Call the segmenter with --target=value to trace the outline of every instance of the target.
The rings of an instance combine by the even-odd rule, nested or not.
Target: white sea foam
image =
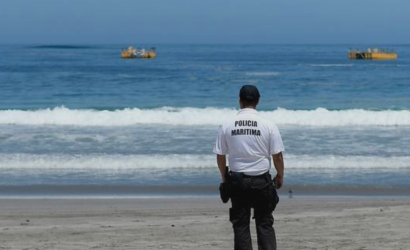
[[[309,66],[316,67],[351,67],[354,65],[352,64],[312,64]]]
[[[410,168],[410,156],[392,157],[368,156],[346,156],[324,155],[319,156],[301,155],[285,155],[286,164],[288,168],[303,169],[353,169],[357,170],[364,169],[399,169]]]
[[[246,75],[249,76],[277,76],[281,73],[278,72],[268,71],[264,72],[247,72]]]
[[[0,154],[0,169],[34,169],[55,170],[62,169],[78,171],[79,170],[91,170],[95,169],[112,170],[125,170],[129,169],[133,170],[146,169],[187,169],[216,168],[216,161],[214,155],[113,155],[44,155],[19,154]],[[410,156],[394,157],[364,156],[343,156],[323,155],[319,156],[299,155],[291,155],[285,154],[286,167],[289,169],[326,169],[335,170],[352,169],[356,170],[365,169],[410,169]]]
[[[142,124],[183,125],[218,125],[224,122],[227,118],[234,117],[238,110],[225,108],[176,108],[166,107],[154,109],[146,109],[132,108],[112,111],[104,110],[100,111],[96,110],[80,110],[70,109],[63,107],[59,107],[52,109],[47,109],[30,111],[16,110],[6,110],[0,111],[0,125],[62,125],[85,126],[128,126]],[[410,126],[410,110],[405,110],[397,111],[393,110],[373,111],[358,109],[331,111],[323,108],[319,108],[314,110],[289,110],[280,108],[272,111],[260,111],[261,115],[276,122],[280,125],[313,126],[330,126],[334,127],[343,126]]]
[[[0,169],[54,169],[71,169],[75,170],[98,169],[118,170],[123,169],[150,169],[154,168],[159,169],[192,168],[200,168],[214,166],[215,164],[215,157],[211,155],[126,155],[108,155],[104,154],[94,155],[55,155],[9,154],[0,154]]]

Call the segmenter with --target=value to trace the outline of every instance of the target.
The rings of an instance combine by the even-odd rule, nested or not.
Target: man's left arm
[[[275,178],[274,179],[277,184],[277,189],[281,188],[283,184],[284,174],[284,164],[283,155],[284,147],[281,135],[280,134],[279,130],[276,125],[275,123],[272,127],[271,133],[270,144],[270,152],[272,156],[274,166],[277,172],[277,174]]]
[[[272,155],[273,159],[274,166],[277,172],[277,174],[274,178],[275,181],[277,185],[278,190],[279,189],[282,187],[284,178],[284,164],[283,155],[281,151],[280,153]]]

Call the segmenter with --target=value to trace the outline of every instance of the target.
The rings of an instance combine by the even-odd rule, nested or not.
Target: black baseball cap
[[[247,101],[250,102],[258,101],[260,97],[260,94],[256,86],[252,85],[244,85],[240,90],[239,96],[241,100]]]

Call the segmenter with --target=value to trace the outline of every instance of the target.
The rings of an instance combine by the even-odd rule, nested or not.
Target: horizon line
[[[365,45],[369,46],[378,45],[394,45],[405,46],[410,45],[410,43],[361,43],[363,42],[357,43],[354,42],[350,43],[246,43],[248,42],[240,43],[185,43],[187,42],[181,43],[175,43],[171,42],[167,43],[161,42],[135,42],[113,43],[82,43],[78,42],[66,43],[46,43],[48,42],[42,43],[1,43],[0,41],[0,45],[14,45],[49,46],[60,46],[81,45],[85,46],[96,45],[123,45],[127,44],[160,45]]]

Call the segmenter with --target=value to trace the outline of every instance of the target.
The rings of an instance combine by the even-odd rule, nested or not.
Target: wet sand
[[[187,249],[192,250],[233,249],[233,235],[228,216],[229,205],[223,204],[216,198],[158,198],[154,199],[0,199],[0,249],[142,249]],[[292,200],[283,195],[281,202],[274,214],[279,249],[347,249],[407,249],[410,244],[410,212],[410,198],[374,197],[370,198],[356,197],[345,198],[327,197],[294,197]],[[254,232],[254,249],[258,249]]]
[[[195,186],[191,185],[157,185],[153,186],[141,185],[26,185],[22,186],[14,185],[4,186],[0,185],[0,199],[6,197],[54,197],[58,198],[65,197],[135,197],[142,198],[156,196],[154,197],[185,196],[193,197],[202,196],[216,197],[219,193],[218,189],[218,185],[199,185]],[[287,196],[290,189],[292,190],[294,195],[309,196],[374,196],[405,196],[410,197],[410,187],[357,186],[335,185],[317,186],[309,185],[294,185],[292,186],[287,186],[279,190],[280,195]]]

